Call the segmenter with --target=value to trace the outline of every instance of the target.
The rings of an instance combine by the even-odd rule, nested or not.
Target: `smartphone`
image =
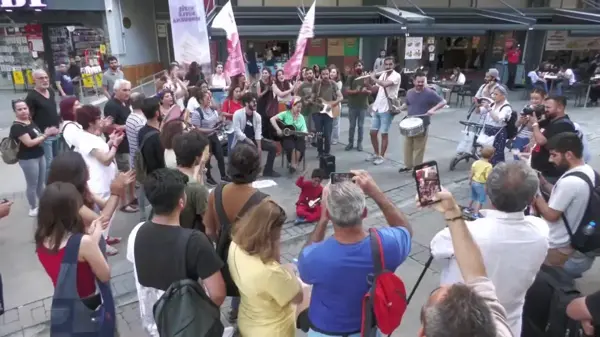
[[[333,184],[345,181],[352,181],[354,174],[349,172],[343,173],[336,172],[332,172],[330,175],[330,180],[332,184]]]
[[[432,204],[436,202],[435,197],[436,193],[441,192],[441,184],[439,174],[438,166],[436,161],[431,161],[415,166],[413,173],[415,179],[418,197],[421,205],[423,206]]]

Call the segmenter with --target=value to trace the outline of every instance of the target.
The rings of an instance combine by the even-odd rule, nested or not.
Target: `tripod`
[[[407,299],[407,304],[409,304],[418,287],[422,280],[425,275],[426,272],[430,266],[433,260],[433,255],[432,257],[431,255],[425,264],[423,269],[413,288],[412,289],[410,294]]]

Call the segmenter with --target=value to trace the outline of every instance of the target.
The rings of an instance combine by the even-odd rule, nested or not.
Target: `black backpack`
[[[225,264],[221,271],[226,287],[226,292],[227,296],[235,297],[239,297],[239,291],[232,278],[227,264],[228,258],[228,253],[231,242],[231,229],[232,225],[225,212],[223,204],[223,189],[226,184],[220,183],[215,189],[215,208],[220,224],[219,236],[216,245],[216,250],[217,254],[225,263]],[[240,219],[247,211],[261,202],[265,198],[269,196],[257,190],[247,201],[239,212],[234,222]]]
[[[68,143],[64,137],[64,132],[67,127],[72,124],[74,126],[79,128],[75,122],[70,121],[72,122],[67,122],[63,125],[62,130],[57,140],[57,154],[73,151],[75,147],[74,145],[69,145]]]
[[[197,280],[188,279],[172,282],[165,292],[153,306],[153,313],[160,337],[222,337],[224,327],[221,321],[221,316],[219,307],[211,300]],[[193,230],[184,230],[177,243],[181,248],[184,257],[187,250],[187,243]]]
[[[511,113],[510,117],[507,122],[506,128],[507,132],[507,139],[512,139],[517,136],[517,135],[519,131],[518,127],[516,125],[518,118],[519,117],[517,112],[513,110],[512,111],[512,106],[511,109]],[[506,105],[510,106],[509,104],[505,104],[506,107]]]
[[[591,233],[586,233],[588,225],[592,222],[596,222],[596,225],[600,224],[600,176],[595,170],[595,184],[593,184],[587,175],[582,172],[577,171],[575,172],[569,173],[562,177],[574,176],[584,180],[589,187],[590,195],[584,215],[575,232],[572,231],[563,212],[562,218],[570,238],[571,246],[576,250],[585,253],[600,249],[600,229],[596,227],[591,230]]]

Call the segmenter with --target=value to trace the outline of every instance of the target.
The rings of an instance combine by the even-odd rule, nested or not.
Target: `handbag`
[[[486,135],[485,132],[485,128],[486,122],[489,117],[489,114],[493,113],[489,110],[488,114],[484,120],[483,126],[481,130],[481,131],[477,137],[477,143],[481,145],[482,146],[487,147],[485,146],[493,147],[494,142],[497,135],[505,128],[504,126],[499,128],[498,132],[497,132],[493,135]]]
[[[387,88],[383,88],[384,92],[385,95],[388,101],[388,112],[393,116],[395,116],[401,113],[401,109],[402,103],[400,99],[396,98],[390,98],[387,92]]]

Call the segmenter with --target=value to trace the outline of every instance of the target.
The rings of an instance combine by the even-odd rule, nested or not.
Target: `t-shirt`
[[[193,231],[187,242],[186,254],[182,257],[179,242],[182,231],[187,231],[179,226],[163,225],[147,222],[138,229],[134,245],[135,265],[139,282],[142,286],[150,287],[165,291],[172,283],[183,279],[202,280],[206,279],[220,270],[224,264],[217,255],[211,243],[205,235],[198,231]]]
[[[296,117],[294,117],[292,112],[291,110],[287,110],[277,115],[279,116],[278,117],[282,122],[282,123],[286,125],[290,125],[295,127],[296,131],[303,132],[307,132],[307,128],[304,116],[300,114]]]
[[[27,133],[33,140],[42,134],[38,127],[33,123],[25,124],[18,122],[14,122],[10,129],[9,137],[15,140],[19,143],[19,149],[16,157],[20,160],[25,160],[37,158],[42,157],[44,154],[43,146],[41,144],[31,147],[27,146],[17,138]]]
[[[422,115],[425,114],[432,108],[441,102],[444,99],[440,96],[433,90],[429,88],[424,88],[421,92],[417,92],[414,88],[407,92],[406,100],[408,116]],[[424,126],[430,125],[430,116],[419,116],[423,120]]]
[[[488,177],[492,169],[492,165],[489,161],[481,159],[474,162],[471,169],[472,173],[472,180],[475,182],[482,183],[486,183]]]
[[[165,166],[164,149],[160,141],[160,132],[158,132],[150,137],[145,141],[144,146],[141,150],[141,153],[143,157],[146,168],[147,173],[149,174],[157,169],[164,168]],[[140,130],[138,134],[138,146],[140,146],[145,136],[148,132],[155,131],[160,131],[155,128],[148,125],[144,125]]]
[[[117,168],[114,160],[107,166],[102,163],[92,155],[92,151],[95,150],[102,152],[109,152],[110,149],[107,143],[100,137],[86,131],[84,131],[80,136],[80,141],[78,146],[75,150],[81,154],[88,168],[89,172],[88,186],[91,192],[98,195],[104,195],[110,191],[110,185],[117,173]]]
[[[198,101],[195,97],[190,97],[187,103],[186,109],[191,112],[196,110],[197,109],[201,106]]]
[[[104,117],[113,117],[113,123],[117,125],[126,125],[127,118],[131,113],[131,109],[129,103],[123,103],[115,98],[113,98],[107,102],[104,108]],[[126,133],[123,140],[117,149],[117,153],[121,154],[125,154],[129,153],[129,145]]]
[[[135,156],[137,152],[139,143],[138,140],[138,134],[142,127],[146,125],[148,119],[141,113],[132,113],[127,117],[126,124],[126,134],[128,141],[129,145],[130,163],[130,167],[133,167],[133,163],[135,163]]]
[[[549,162],[549,151],[543,146],[536,145],[532,151],[531,160],[531,167],[541,172],[546,177],[558,178],[564,173],[553,164]],[[540,128],[544,130],[542,133],[546,139],[550,139],[553,136],[565,132],[576,132],[574,125],[570,121],[568,116],[567,116],[548,122],[540,122]],[[566,118],[569,121],[565,121]]]
[[[564,73],[564,77],[568,80],[569,85],[573,85],[576,82],[575,75],[572,69],[566,69]]]
[[[58,127],[60,122],[60,120],[55,99],[55,94],[52,89],[48,89],[49,93],[49,97],[47,98],[35,90],[30,90],[26,96],[25,100],[29,108],[32,120],[43,133],[46,128],[53,126]]]
[[[457,84],[460,85],[464,85],[466,81],[466,77],[461,71],[461,74],[460,72],[456,81]]]
[[[245,185],[237,185],[233,183],[228,183],[223,189],[222,197],[224,201],[223,206],[228,219],[232,223],[235,221],[237,216],[245,204],[257,190],[251,186]],[[204,224],[207,229],[212,229],[212,231],[216,233],[220,227],[220,223],[218,215],[216,211],[215,202],[215,195],[213,189],[208,198],[207,209],[204,218]]]
[[[266,336],[289,337],[296,337],[295,312],[295,306],[290,302],[299,292],[301,288],[297,278],[275,261],[264,264],[259,257],[249,255],[232,241],[229,248],[228,259],[228,266],[233,280],[240,291],[241,299],[238,316],[238,325],[241,335],[248,337],[262,337]]]
[[[103,87],[107,87],[107,90],[111,96],[114,92],[113,88],[115,83],[118,79],[124,79],[124,74],[121,70],[117,69],[114,73],[112,69],[108,69],[103,75],[102,83]]]
[[[74,95],[74,88],[72,79],[70,75],[66,72],[58,72],[57,75],[58,81],[60,81],[61,88],[62,88],[65,94],[69,96]]]
[[[69,66],[68,73],[72,80],[72,83],[77,84],[81,83],[80,82],[80,79],[76,79],[77,77],[81,77],[81,69],[78,65],[74,64],[73,64]]]
[[[483,277],[481,277],[471,281],[467,284],[473,291],[476,294],[482,298],[487,304],[491,312],[492,317],[496,330],[496,337],[514,337],[510,328],[507,322],[507,315],[505,309],[499,302],[494,285],[490,279]]]
[[[379,80],[384,81],[390,81],[394,84],[385,88],[383,86],[379,86],[377,95],[374,102],[372,106],[373,111],[380,113],[388,112],[390,110],[389,103],[389,99],[394,99],[398,97],[398,94],[401,83],[401,75],[395,71],[390,72],[392,73],[387,73],[380,75]]]
[[[357,94],[350,94],[346,95],[349,108],[359,108],[363,109],[368,107],[368,98],[371,93],[359,93]],[[359,76],[351,75],[353,76],[349,76],[345,84],[346,88],[350,90],[361,90],[365,87],[365,83],[368,78],[359,79],[355,79]]]
[[[301,190],[301,192],[296,205],[307,205],[311,201],[321,197],[322,196],[323,186],[320,184],[314,186],[311,180],[305,179],[304,176],[301,176],[297,179],[296,184]]]
[[[190,180],[185,188],[186,198],[187,196],[186,204],[180,215],[180,223],[181,227],[195,229],[205,233],[205,230],[202,217],[206,211],[209,192],[207,188],[201,183]]]
[[[589,191],[589,187],[583,179],[573,176],[565,177],[563,176],[557,181],[552,190],[548,204],[549,207],[557,211],[563,212],[573,233],[577,230],[586,210],[590,195]],[[557,222],[549,223],[550,232],[549,239],[549,248],[560,248],[568,246],[570,242],[569,236],[561,216]],[[583,172],[590,178],[592,183],[595,183],[595,176],[593,168],[585,164],[569,170],[565,174],[576,172]]]
[[[301,83],[297,90],[297,96],[299,96],[306,99],[306,98],[310,98],[312,93],[313,87],[313,82],[308,82],[306,81]],[[311,114],[312,108],[310,104],[303,104],[303,106],[301,112],[304,116],[308,116]]]
[[[74,149],[78,147],[80,142],[82,138],[85,138],[84,132],[85,132],[80,124],[74,121],[64,121],[61,126],[61,132],[63,137],[67,144]]]
[[[336,95],[338,91],[338,88],[335,82],[330,81],[324,82],[320,80],[313,84],[312,92],[316,95],[317,102],[320,98],[327,102],[333,101],[337,99]],[[319,105],[315,104],[312,107],[312,112],[317,113],[321,110]]]
[[[312,324],[320,330],[337,334],[346,333],[354,333],[360,331],[361,325],[362,299],[370,287],[367,280],[369,274],[374,272],[369,236],[357,243],[351,244],[340,244],[334,237],[330,237],[324,241],[310,245],[304,248],[299,257],[298,266],[300,277],[303,282],[313,286],[310,304],[309,317]],[[406,259],[411,249],[411,237],[408,231],[401,227],[385,227],[377,230],[381,238],[385,262],[385,270],[395,270]]]

